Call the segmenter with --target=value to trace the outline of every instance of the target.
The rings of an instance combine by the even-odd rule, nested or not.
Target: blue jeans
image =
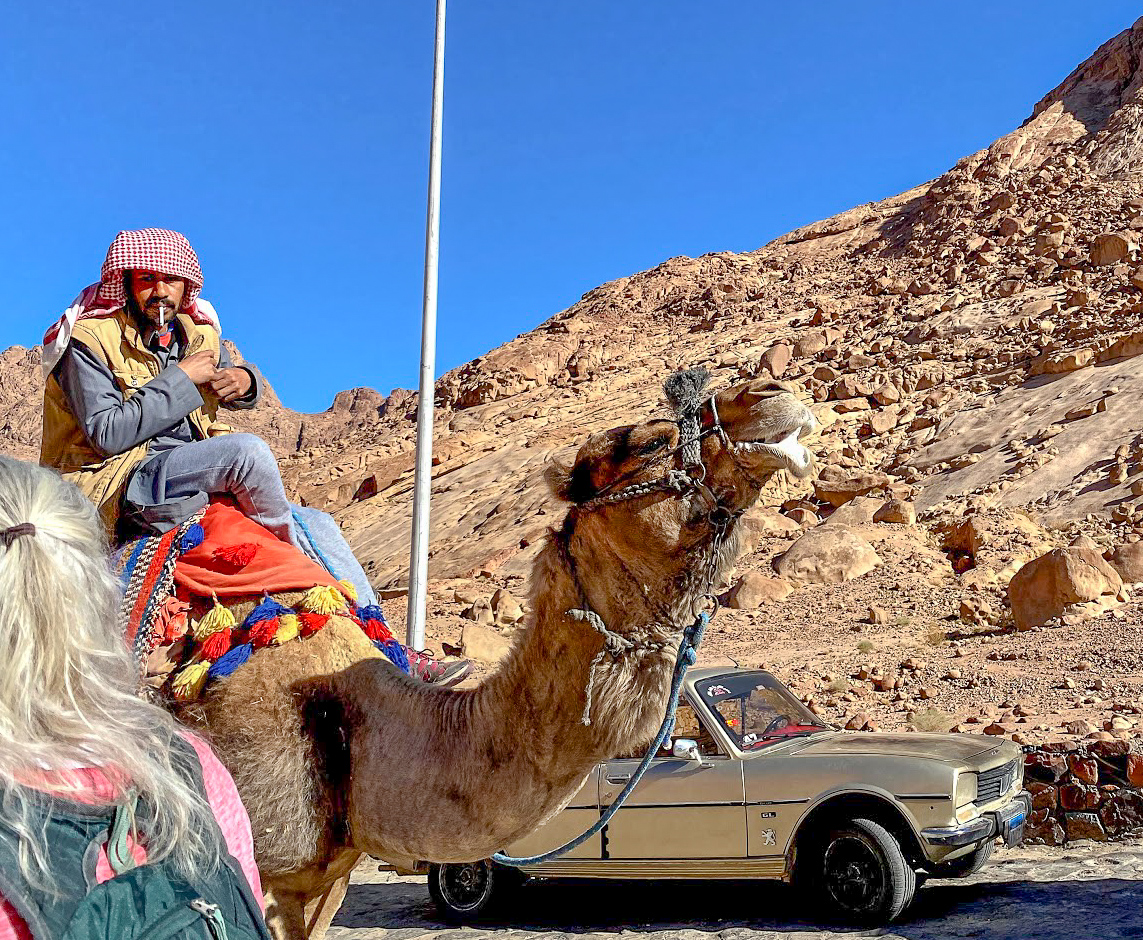
[[[294,505],[288,500],[275,456],[267,444],[255,434],[236,433],[183,444],[152,456],[136,470],[127,487],[126,500],[132,510],[129,514],[150,528],[165,532],[207,505],[210,495],[227,494],[234,498],[242,512],[282,540],[293,544],[332,573],[353,583],[358,593],[358,604],[376,604],[376,597],[365,574],[342,535],[338,525],[327,513]],[[295,523],[295,512],[303,525]]]

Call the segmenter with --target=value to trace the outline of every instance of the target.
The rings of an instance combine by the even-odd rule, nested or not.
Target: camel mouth
[[[787,469],[800,477],[808,475],[812,471],[813,457],[811,453],[801,442],[801,438],[813,433],[818,425],[812,415],[807,411],[805,418],[798,422],[787,425],[778,431],[772,432],[763,438],[735,441],[732,445],[735,454],[747,458],[763,458],[766,463],[777,462],[781,468]]]

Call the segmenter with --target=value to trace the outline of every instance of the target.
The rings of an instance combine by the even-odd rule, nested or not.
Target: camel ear
[[[594,490],[590,477],[590,464],[586,461],[579,461],[570,466],[566,463],[554,458],[546,468],[544,473],[546,482],[553,494],[562,501],[570,503],[580,503],[594,497]]]

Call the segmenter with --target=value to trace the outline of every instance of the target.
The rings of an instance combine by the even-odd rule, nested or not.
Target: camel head
[[[562,541],[588,603],[631,610],[630,600],[640,600],[644,610],[633,615],[679,624],[687,618],[697,598],[713,589],[723,569],[736,558],[739,522],[744,511],[757,500],[766,481],[779,470],[802,478],[812,473],[815,461],[800,439],[816,428],[814,417],[788,384],[758,378],[710,396],[702,391],[706,373],[677,373],[665,386],[678,419],[656,419],[595,434],[581,447],[571,467],[554,467],[548,477],[557,496],[571,504],[563,528],[554,536]],[[679,375],[691,384],[679,393]]]

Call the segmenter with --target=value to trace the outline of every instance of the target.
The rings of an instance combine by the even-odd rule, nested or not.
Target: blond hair
[[[128,792],[134,790],[149,809],[145,842],[150,862],[168,857],[185,876],[215,868],[221,855],[218,830],[204,796],[188,783],[189,748],[176,746],[179,729],[170,714],[136,696],[137,671],[117,621],[120,587],[111,569],[104,532],[94,506],[74,486],[46,469],[0,456],[0,530],[30,522],[35,531],[0,543],[0,760],[0,814],[19,839],[21,872],[30,883],[50,888],[54,882],[46,863],[42,813],[52,809],[44,795],[92,801],[79,775],[67,773],[77,767],[99,767],[105,774],[115,794],[107,805],[129,805]]]

